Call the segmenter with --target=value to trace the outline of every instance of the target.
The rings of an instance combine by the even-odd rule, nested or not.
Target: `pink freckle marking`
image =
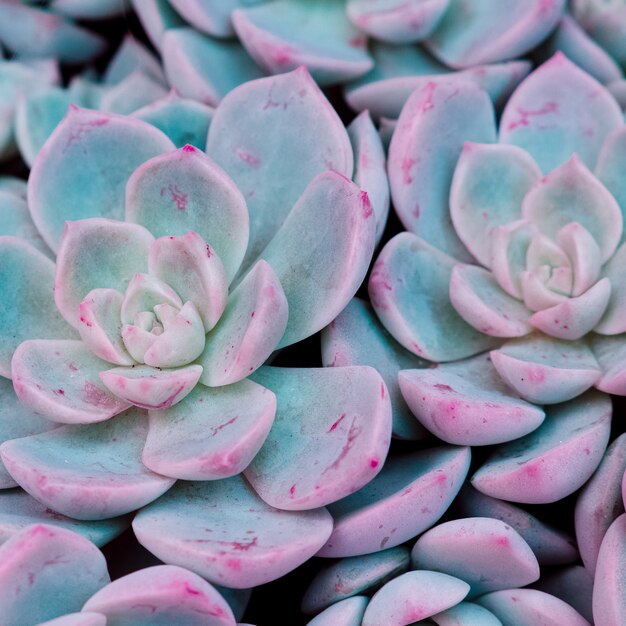
[[[234,558],[229,558],[226,563],[228,567],[232,569],[237,571],[241,570],[241,563],[240,559]]]
[[[236,149],[236,154],[241,160],[255,169],[259,167],[261,163],[260,159],[251,153],[243,149]]]
[[[87,327],[91,328],[93,325],[92,323],[88,321],[86,317],[82,316],[80,316],[80,322],[84,323]]]
[[[294,484],[290,487],[289,491],[291,499],[292,498],[295,496],[295,492],[296,484]]]
[[[60,352],[59,351],[55,351],[54,353],[56,356],[60,356]]]
[[[211,431],[210,436],[214,436],[223,429],[228,426],[232,424],[237,420],[239,416],[238,415],[217,426],[211,428]]]
[[[68,366],[68,367],[70,370],[70,371],[74,372],[78,371],[78,368],[72,363],[71,362]]]
[[[370,467],[375,468],[379,465],[379,460],[376,458],[372,458],[370,461]]]
[[[187,202],[188,195],[184,193],[174,184],[169,184],[167,188],[161,188],[160,194],[162,198],[167,190],[169,192],[172,202],[176,203],[176,208],[181,211],[185,210]]]
[[[413,178],[410,174],[410,171],[415,164],[419,162],[419,159],[415,159],[408,157],[404,157],[401,163],[401,170],[403,178],[403,182],[406,186],[413,182]]]
[[[333,432],[345,418],[347,414],[343,413],[331,426],[327,432],[328,433]]]
[[[505,547],[509,545],[509,539],[505,536],[499,536],[501,537],[496,537],[495,542],[497,545]]]
[[[188,153],[193,153],[197,151],[197,150],[193,145],[187,144],[184,147],[183,145],[182,151]]]
[[[116,404],[116,399],[110,396],[104,391],[91,382],[86,380],[83,390],[83,400],[88,404],[103,407],[110,407]]]
[[[421,214],[421,208],[419,202],[417,202],[414,207],[412,211],[413,216],[418,220]]]
[[[255,535],[250,541],[246,542],[238,542],[234,541],[230,543],[235,550],[243,551],[247,551],[251,548],[258,545],[257,541],[258,539]]]
[[[434,388],[445,392],[453,392],[454,390],[452,387],[446,384],[444,384],[438,383],[434,385]]]
[[[352,47],[358,48],[362,48],[366,45],[366,41],[367,41],[366,37],[362,35],[357,35],[359,36],[352,37],[349,41],[349,45]]]
[[[584,450],[585,454],[589,456],[590,454],[590,449],[588,448],[584,448]]]
[[[211,258],[212,254],[209,244],[206,244],[206,250],[207,258]]]
[[[425,98],[421,106],[420,113],[424,113],[434,108],[433,99],[434,93],[437,87],[436,83],[431,81],[426,85],[425,90]]]
[[[421,512],[422,514],[426,514],[431,512],[430,511],[429,507],[422,507]]]
[[[385,536],[382,540],[380,544],[380,547],[381,549],[385,547],[390,538],[389,536]]]
[[[53,390],[53,391],[55,395],[59,395],[61,396],[65,395],[65,393],[64,389],[60,388],[59,389]]]
[[[190,583],[185,582],[184,587],[184,591],[189,595],[197,596],[202,594],[199,590],[195,589],[188,584]]]
[[[360,195],[361,200],[361,204],[364,218],[366,219],[372,216],[373,212],[373,209],[367,193],[368,192],[362,191]]]
[[[517,110],[518,115],[520,116],[518,120],[513,121],[508,124],[507,130],[511,131],[521,126],[530,126],[530,118],[558,112],[558,103],[554,101],[549,101],[541,108],[533,110],[518,107]]]
[[[384,383],[381,383],[380,389],[381,393],[381,399],[384,399],[385,397],[385,387]]]
[[[343,446],[339,454],[332,464],[325,469],[322,473],[323,474],[332,469],[337,470],[341,462],[346,457],[363,428],[356,426],[356,417],[353,417],[352,422],[347,435],[346,442]]]
[[[422,354],[423,351],[420,346],[416,342],[412,342],[412,346],[417,353]]]

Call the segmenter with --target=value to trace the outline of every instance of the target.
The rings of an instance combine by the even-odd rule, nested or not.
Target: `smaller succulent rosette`
[[[624,394],[622,344],[626,325],[622,314],[624,249],[622,245],[624,190],[617,168],[623,150],[625,129],[619,107],[607,90],[559,53],[524,80],[509,101],[500,120],[499,143],[495,143],[494,115],[485,94],[470,85],[432,83],[416,90],[405,107],[390,146],[389,173],[396,209],[407,227],[426,241],[404,232],[390,242],[379,257],[370,280],[370,295],[381,321],[403,346],[421,357],[440,362],[456,361],[492,348],[491,362],[505,383],[524,399],[543,404],[563,402],[580,394],[593,385],[606,392]],[[427,190],[421,183],[431,170],[437,154],[447,162]],[[414,289],[431,289],[430,299],[411,306],[404,298]],[[439,139],[431,133],[448,119],[452,131]],[[429,277],[423,273],[436,257],[440,263]],[[428,157],[420,152],[425,141],[434,144]],[[412,275],[418,280],[405,289]]]

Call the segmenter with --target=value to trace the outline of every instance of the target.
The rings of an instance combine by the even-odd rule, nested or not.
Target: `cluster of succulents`
[[[619,418],[626,394],[626,5],[620,0],[51,0],[0,2],[0,626],[222,626],[280,624],[323,626],[624,626],[626,622],[626,434]]]

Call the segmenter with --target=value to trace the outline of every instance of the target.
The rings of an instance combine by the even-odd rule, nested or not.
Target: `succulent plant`
[[[382,149],[369,117],[361,115],[348,134],[305,69],[279,77],[260,79],[233,91],[216,110],[207,144],[225,169],[190,144],[177,150],[165,135],[141,119],[72,107],[37,155],[29,180],[28,197],[32,218],[49,247],[57,253],[56,266],[24,241],[10,236],[1,240],[3,284],[13,284],[14,299],[2,307],[2,374],[11,377],[22,407],[50,418],[49,428],[29,418],[30,431],[3,443],[1,456],[12,479],[53,511],[82,521],[113,518],[147,505],[170,489],[177,478],[183,481],[135,518],[135,531],[141,542],[165,561],[184,565],[212,580],[240,588],[260,584],[288,572],[320,549],[332,530],[331,517],[323,507],[359,489],[380,471],[389,446],[391,419],[388,394],[382,378],[373,368],[301,369],[262,367],[274,350],[304,339],[328,324],[348,302],[365,276],[388,201]],[[285,125],[284,135],[274,132],[270,141],[246,132],[246,124],[258,124],[259,109]],[[290,144],[289,120],[308,121],[300,146]],[[353,141],[357,160],[356,180],[373,193],[376,211],[363,191],[333,166],[353,175]],[[230,116],[238,115],[240,136],[223,133]],[[204,537],[206,528],[223,525],[215,542]],[[16,319],[15,312],[24,308],[29,314]],[[306,419],[308,434],[297,435]],[[110,150],[118,152],[111,169]],[[217,519],[209,524],[213,505]]]
[[[383,250],[373,270],[369,285],[372,303],[383,324],[405,348],[426,359],[439,362],[456,361],[492,348],[491,363],[483,361],[484,377],[494,367],[505,383],[523,398],[541,404],[561,402],[577,396],[593,385],[606,392],[624,393],[620,377],[623,367],[619,351],[626,328],[621,322],[622,211],[626,200],[618,171],[625,129],[620,109],[607,90],[560,54],[525,78],[509,101],[500,120],[499,143],[495,143],[493,116],[487,96],[470,85],[431,83],[417,90],[405,105],[389,149],[389,176],[395,206],[405,225],[423,238],[407,233],[395,237]],[[438,379],[459,371],[452,364],[425,375]],[[438,139],[430,133],[449,119],[449,133]],[[421,149],[429,139],[434,145],[427,154]],[[420,292],[429,292],[429,298],[418,300]],[[485,389],[495,389],[492,378]],[[424,176],[432,181],[424,187]]]

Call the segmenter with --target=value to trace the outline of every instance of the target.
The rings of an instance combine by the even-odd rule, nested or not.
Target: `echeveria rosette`
[[[383,251],[370,278],[370,293],[378,316],[403,346],[426,359],[443,362],[466,358],[492,347],[492,363],[507,384],[525,399],[543,404],[567,401],[594,385],[606,391],[621,393],[617,380],[619,365],[616,354],[603,348],[618,341],[625,329],[620,317],[622,296],[621,261],[623,186],[616,173],[624,132],[623,118],[616,102],[602,86],[559,54],[525,79],[508,102],[500,122],[499,143],[495,143],[493,113],[486,97],[473,87],[430,83],[415,92],[405,106],[390,146],[389,175],[395,206],[407,226],[446,253],[433,249],[416,236],[406,233],[394,238]],[[430,298],[410,307],[405,299],[412,290],[430,288]],[[432,182],[433,159],[438,155],[447,161]],[[433,135],[437,125],[446,123],[451,132],[441,139]],[[431,267],[435,254],[439,266],[426,276],[424,270]],[[396,286],[401,279],[406,284],[417,279],[412,288]],[[420,150],[429,143],[428,159]],[[423,182],[430,175],[431,184],[425,190]]]
[[[303,69],[249,83],[232,92],[217,109],[209,135],[209,147],[224,169],[191,145],[177,150],[159,130],[135,118],[72,107],[37,156],[29,181],[30,212],[45,239],[58,253],[54,293],[50,261],[26,290],[16,289],[19,306],[33,312],[16,337],[12,307],[3,313],[3,335],[9,338],[4,361],[23,339],[13,358],[13,384],[23,401],[66,425],[47,432],[3,443],[2,454],[12,478],[51,509],[81,520],[103,519],[142,507],[182,481],[136,520],[135,531],[147,548],[171,563],[184,564],[212,579],[243,587],[273,579],[312,556],[328,538],[333,524],[324,506],[359,489],[381,470],[389,445],[391,420],[388,392],[380,375],[370,367],[292,369],[259,367],[273,350],[304,339],[327,325],[343,309],[364,278],[373,250],[376,231],[381,232],[388,199],[382,149],[369,116],[361,115],[347,133],[325,98]],[[197,505],[204,511],[213,502],[221,514],[232,509],[231,537],[211,542],[193,522]],[[46,326],[60,318],[50,306],[53,297],[63,318],[56,340],[46,339]],[[246,130],[259,124],[259,115],[266,115],[272,141]],[[257,251],[250,254],[247,203],[253,212]],[[289,128],[302,124],[297,145]],[[225,130],[233,114],[238,118],[236,129]],[[372,190],[373,206],[359,186]],[[227,563],[235,558],[242,566],[233,570]],[[40,290],[43,307],[31,300]],[[313,456],[319,461],[314,469],[305,461]],[[112,149],[116,152],[115,168],[109,167]],[[253,545],[243,553],[240,547],[254,538]],[[276,457],[290,461],[276,466]],[[246,522],[249,509],[258,512]],[[343,174],[356,177],[359,187]]]

